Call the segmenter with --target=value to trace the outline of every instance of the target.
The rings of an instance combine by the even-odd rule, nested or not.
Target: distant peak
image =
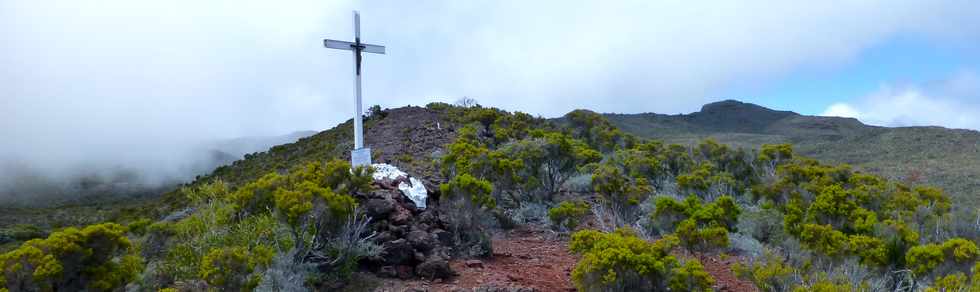
[[[730,99],[711,103],[703,105],[700,112],[705,114],[712,113],[741,112],[755,112],[778,113],[786,115],[796,115],[796,113],[785,111],[781,111],[775,110],[754,104]]]

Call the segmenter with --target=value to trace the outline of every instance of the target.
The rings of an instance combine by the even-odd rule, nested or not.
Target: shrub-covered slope
[[[848,164],[892,179],[939,186],[954,197],[958,203],[980,206],[980,133],[971,130],[949,129],[938,127],[900,127],[894,128],[870,126],[851,118],[807,116],[785,111],[776,111],[752,104],[729,100],[705,105],[701,111],[689,114],[669,115],[651,113],[637,114],[605,114],[608,120],[624,131],[641,137],[659,139],[669,143],[692,144],[704,138],[711,138],[722,143],[739,147],[756,148],[763,144],[792,143],[798,153],[823,161]]]

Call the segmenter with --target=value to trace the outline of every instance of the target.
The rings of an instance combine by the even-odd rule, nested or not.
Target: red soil
[[[578,258],[567,250],[567,241],[557,238],[548,231],[522,230],[515,230],[498,236],[493,241],[494,252],[492,258],[480,260],[480,264],[473,262],[468,267],[466,259],[453,260],[450,264],[459,275],[445,282],[422,280],[403,281],[395,280],[388,280],[377,291],[409,291],[420,288],[429,291],[450,291],[461,288],[470,289],[482,287],[513,288],[529,288],[535,291],[575,291],[574,286],[571,282],[570,274]]]
[[[702,254],[698,254],[693,256],[698,259],[702,264],[707,272],[715,279],[715,284],[713,287],[715,291],[751,292],[759,290],[750,282],[737,278],[731,268],[737,261],[737,257],[728,257],[723,260],[717,255],[710,256]]]
[[[463,259],[454,260],[449,263],[459,275],[447,281],[411,280],[407,281],[388,279],[375,291],[471,291],[476,288],[485,287],[510,288],[525,288],[520,291],[541,291],[546,292],[575,291],[570,274],[579,257],[570,253],[567,247],[567,239],[559,239],[549,231],[520,229],[499,235],[493,240],[494,253],[492,258],[479,260],[479,262]],[[738,257],[729,257],[723,260],[719,256],[678,252],[677,256],[687,258],[697,258],[716,281],[714,287],[716,291],[758,291],[751,282],[738,279],[731,270],[731,266],[736,263]]]

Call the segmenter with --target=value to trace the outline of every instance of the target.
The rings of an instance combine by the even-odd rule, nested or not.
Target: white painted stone
[[[386,179],[393,180],[399,177],[405,177],[409,179],[409,183],[401,182],[398,187],[406,197],[413,201],[418,208],[422,209],[426,208],[427,190],[420,180],[410,176],[393,165],[383,164],[374,164],[370,165],[375,169],[373,176],[374,181],[378,181]]]

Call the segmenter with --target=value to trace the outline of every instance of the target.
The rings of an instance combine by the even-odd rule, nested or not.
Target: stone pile
[[[417,277],[432,279],[447,279],[457,274],[450,268],[449,261],[453,253],[454,237],[448,230],[449,223],[440,217],[436,208],[420,209],[399,190],[398,186],[409,178],[399,177],[395,179],[385,179],[374,182],[376,189],[360,199],[362,208],[372,219],[371,228],[376,234],[374,241],[384,249],[380,256],[366,260],[366,264],[379,275],[387,277],[395,277],[405,279]],[[431,195],[437,190],[429,189]]]

